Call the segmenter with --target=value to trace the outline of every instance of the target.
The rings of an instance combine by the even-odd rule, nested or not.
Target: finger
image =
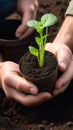
[[[46,92],[39,93],[39,94],[35,96],[31,95],[27,95],[24,93],[20,93],[22,92],[15,90],[17,89],[11,88],[7,86],[6,89],[5,93],[7,97],[13,99],[22,104],[28,106],[32,106],[40,104],[48,100],[51,100],[52,99],[52,95]]]
[[[62,92],[66,89],[73,77],[72,67],[73,65],[73,61],[72,59],[68,68],[56,82],[55,87],[53,94],[55,95],[60,93],[61,92]]]
[[[72,73],[72,68],[68,68],[68,70],[64,72],[60,78],[56,81],[55,88],[59,89],[63,87],[64,85],[70,81],[71,81],[72,77],[73,73],[72,75],[73,71]]]
[[[56,87],[60,86],[58,87],[62,86],[64,86],[62,85],[67,83],[65,82],[71,81],[73,77],[73,73],[72,69],[73,65],[73,56],[71,60],[69,63],[69,65],[67,69],[57,81],[56,83]],[[61,85],[58,85],[59,84]]]
[[[21,38],[22,37],[25,32],[26,34],[26,32],[28,29],[27,22],[32,19],[35,19],[36,15],[36,11],[34,12],[33,12],[32,8],[30,12],[28,11],[27,10],[23,16],[22,20],[22,24],[18,27],[15,34],[17,38],[18,37]],[[29,31],[32,33],[33,30],[34,29],[31,29],[32,31]],[[26,37],[28,35],[24,36],[26,35],[23,36]],[[29,32],[28,36],[30,34]]]
[[[32,82],[28,81],[24,78],[21,77],[17,75],[12,75],[11,79],[10,77],[6,77],[5,82],[6,85],[17,89],[19,91],[32,94],[36,95],[38,93],[38,89]]]
[[[25,15],[23,15],[22,23],[21,24],[17,29],[15,33],[16,37],[20,38],[23,34],[24,33],[25,33],[28,28],[27,23],[27,21],[32,17],[28,16],[29,14],[27,16],[27,12]]]
[[[54,97],[52,96],[51,95],[51,94],[44,92],[40,93],[38,95],[34,96],[35,95],[31,95],[27,96],[29,95],[25,96],[24,100],[23,105],[32,106],[38,105],[52,99]]]
[[[51,99],[52,98],[51,95],[50,95],[47,93],[40,93],[40,94],[36,96],[30,95],[26,95],[19,92],[15,90],[12,90],[12,95],[11,95],[13,99],[19,102],[24,105],[28,106],[32,106],[40,104],[46,101]]]
[[[66,46],[65,47],[64,46],[61,50],[60,47],[57,53],[58,62],[59,66],[59,70],[61,71],[65,71],[67,68],[69,64],[72,57],[72,53],[70,49]]]
[[[53,96],[57,96],[59,94],[64,92],[67,88],[70,82],[69,80],[68,82],[65,83],[67,84],[65,84],[60,88],[54,90],[53,92]]]
[[[47,43],[46,46],[46,48],[45,49],[52,52],[53,53],[57,56],[59,68],[60,71],[65,71],[67,68],[72,57],[72,52],[71,51],[66,45],[58,44]]]
[[[31,35],[33,33],[34,29],[32,28],[28,28],[25,33],[21,33],[23,34],[18,38],[21,39],[26,38],[26,37]]]
[[[56,55],[56,51],[52,43],[47,43],[45,47],[45,50],[48,51],[49,51]]]

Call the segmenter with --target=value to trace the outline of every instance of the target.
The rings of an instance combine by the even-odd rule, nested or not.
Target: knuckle
[[[9,80],[10,78],[10,76],[9,75],[4,75],[3,80],[6,84]]]
[[[31,4],[29,8],[29,11],[33,12],[34,11],[38,8],[39,5],[37,0],[35,0],[34,4]]]
[[[15,85],[15,88],[19,91],[29,93],[30,91],[30,86],[26,80],[23,81],[19,82],[18,81]]]
[[[35,7],[32,3],[29,8],[29,11],[32,12],[35,10]]]
[[[37,9],[39,5],[38,0],[35,0],[35,6]]]
[[[20,91],[22,90],[22,85],[18,83],[16,85],[16,89]]]
[[[24,86],[21,84],[17,83],[16,88],[17,90],[22,92],[23,91],[27,93],[31,92],[30,91],[30,88],[28,86]]]

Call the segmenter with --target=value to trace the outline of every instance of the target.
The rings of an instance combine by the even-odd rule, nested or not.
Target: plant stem
[[[44,44],[46,44],[47,41],[48,27],[46,27],[46,37],[45,37],[45,41]],[[44,46],[45,46],[45,45]]]
[[[43,39],[42,35],[43,37],[42,33],[40,33],[41,41],[39,49],[39,61],[38,62],[40,67],[43,67],[44,63],[44,48]],[[42,32],[43,32],[43,31],[42,30]]]
[[[46,26],[46,35],[44,40],[42,36],[44,35],[41,33],[40,32],[41,41],[39,49],[39,56],[38,61],[39,67],[43,67],[44,66],[44,62],[45,52],[45,45],[47,41],[48,28]],[[42,32],[43,32],[43,31],[42,30]]]

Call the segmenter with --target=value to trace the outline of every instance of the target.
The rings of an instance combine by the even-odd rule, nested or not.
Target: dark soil
[[[34,56],[29,53],[29,51],[24,55],[22,56],[20,60],[19,65],[20,70],[25,78],[30,81],[37,85],[40,92],[41,91],[49,91],[51,93],[54,87],[54,85],[57,79],[58,75],[58,65],[57,60],[54,54],[50,52],[46,51],[45,50],[45,55],[44,59],[45,58],[43,67],[39,67],[38,61],[37,57]]]
[[[42,78],[49,75],[50,74],[55,70],[57,65],[57,61],[55,57],[52,53],[48,52],[45,52],[45,57],[44,66],[43,67],[39,67],[38,63],[37,58],[32,55],[28,52],[21,58],[20,65],[20,67],[23,74],[32,78]]]
[[[1,89],[0,92],[0,130],[73,130],[73,101],[72,103],[73,95],[73,81],[72,81],[69,86],[67,90],[62,94],[61,94],[53,99],[54,100],[49,101],[38,106],[29,108],[30,107],[26,107],[12,100],[7,99],[3,91]],[[48,12],[50,12],[54,14],[58,17],[58,21],[57,24],[49,29],[49,36],[48,41],[51,42],[55,37],[64,19],[64,14],[66,10],[68,3],[68,1],[66,0],[39,0],[40,4],[38,11],[37,19],[39,20],[42,14],[44,14]]]

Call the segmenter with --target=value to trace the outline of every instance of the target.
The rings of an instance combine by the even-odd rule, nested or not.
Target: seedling
[[[57,20],[57,17],[55,15],[48,13],[50,14],[46,14],[42,16],[40,21],[33,20],[29,20],[27,24],[29,27],[33,27],[37,32],[39,35],[40,36],[36,36],[35,39],[36,42],[38,46],[38,48],[32,47],[34,46],[29,46],[29,49],[30,53],[37,57],[39,67],[43,67],[44,65],[45,50],[45,45],[47,41],[48,33],[48,27],[49,27],[55,24]],[[44,28],[45,30],[45,35],[44,32]]]

